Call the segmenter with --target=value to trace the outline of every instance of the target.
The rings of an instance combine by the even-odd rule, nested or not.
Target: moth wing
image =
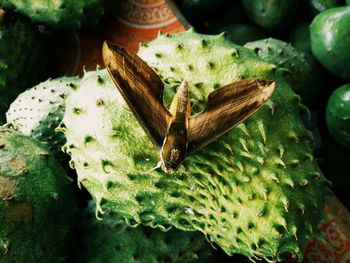
[[[244,79],[219,88],[210,93],[208,97],[207,105],[204,111],[188,118],[188,146],[187,151],[189,154],[208,144],[224,134],[254,113],[264,105],[272,95],[275,88],[275,82],[261,79]]]
[[[103,58],[105,65],[115,84],[136,118],[143,128],[155,146],[160,149],[162,145],[172,118],[171,114],[163,104],[163,91],[164,87],[160,78],[147,63],[134,53],[129,51],[125,48],[120,46],[105,42],[103,46]]]

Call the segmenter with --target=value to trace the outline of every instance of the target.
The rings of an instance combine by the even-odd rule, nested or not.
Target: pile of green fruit
[[[240,1],[178,0],[179,8],[194,27],[183,33],[160,35],[150,43],[141,45],[138,54],[161,78],[164,84],[164,105],[169,106],[182,80],[188,81],[193,115],[202,111],[206,105],[208,94],[217,88],[241,79],[256,78],[276,81],[276,89],[272,97],[259,111],[213,142],[187,157],[177,172],[168,175],[160,169],[153,169],[159,161],[159,154],[130,110],[105,69],[84,72],[84,76],[58,76],[51,67],[52,36],[64,30],[87,30],[97,23],[119,6],[104,0],[0,0],[0,101],[0,220],[0,263],[24,262],[35,263],[75,262],[158,263],[211,262],[286,262],[291,257],[297,262],[302,261],[305,244],[314,239],[323,239],[318,227],[325,218],[325,196],[333,192],[349,206],[345,182],[349,182],[350,171],[346,162],[350,157],[350,4],[340,0],[244,0]],[[43,24],[50,33],[40,30]]]

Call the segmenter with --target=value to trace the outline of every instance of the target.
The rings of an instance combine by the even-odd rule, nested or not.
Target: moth
[[[117,88],[151,141],[160,153],[160,161],[157,167],[161,167],[167,174],[175,172],[186,157],[201,148],[214,141],[253,114],[266,103],[273,93],[275,88],[275,81],[254,78],[250,79],[242,79],[216,89],[209,94],[205,110],[191,117],[191,110],[189,88],[185,79],[181,84],[174,97],[169,110],[163,105],[163,92],[164,86],[162,81],[155,71],[144,61],[134,53],[120,46],[105,42],[102,49],[104,63]]]

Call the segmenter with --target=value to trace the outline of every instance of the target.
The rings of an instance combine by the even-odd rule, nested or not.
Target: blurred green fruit
[[[326,119],[329,131],[337,142],[349,149],[350,149],[350,84],[347,84],[340,87],[334,91],[329,99],[326,110]]]
[[[309,5],[310,13],[313,16],[317,15],[317,14],[322,12],[328,9],[333,8],[337,6],[339,6],[341,1],[337,0],[308,0],[307,3]]]
[[[350,6],[339,7],[330,9],[317,15],[310,26],[311,38],[311,44],[312,50],[317,59],[321,62],[321,64],[331,72],[340,77],[350,80]]]
[[[279,30],[291,24],[298,9],[299,0],[242,0],[245,10],[248,15],[253,22],[263,28],[270,31]]]

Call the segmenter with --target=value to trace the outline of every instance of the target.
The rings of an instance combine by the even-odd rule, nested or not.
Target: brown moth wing
[[[121,94],[129,106],[131,110],[155,146],[160,150],[172,119],[172,115],[163,104],[163,84],[159,76],[139,57],[134,53],[129,51],[125,48],[120,46],[105,42],[103,46],[103,58],[105,65],[115,84]]]
[[[275,88],[275,82],[261,79],[244,79],[219,88],[209,94],[207,105],[204,111],[188,118],[188,144],[187,153],[189,154],[208,144],[216,139],[253,114],[265,104],[271,96]]]

